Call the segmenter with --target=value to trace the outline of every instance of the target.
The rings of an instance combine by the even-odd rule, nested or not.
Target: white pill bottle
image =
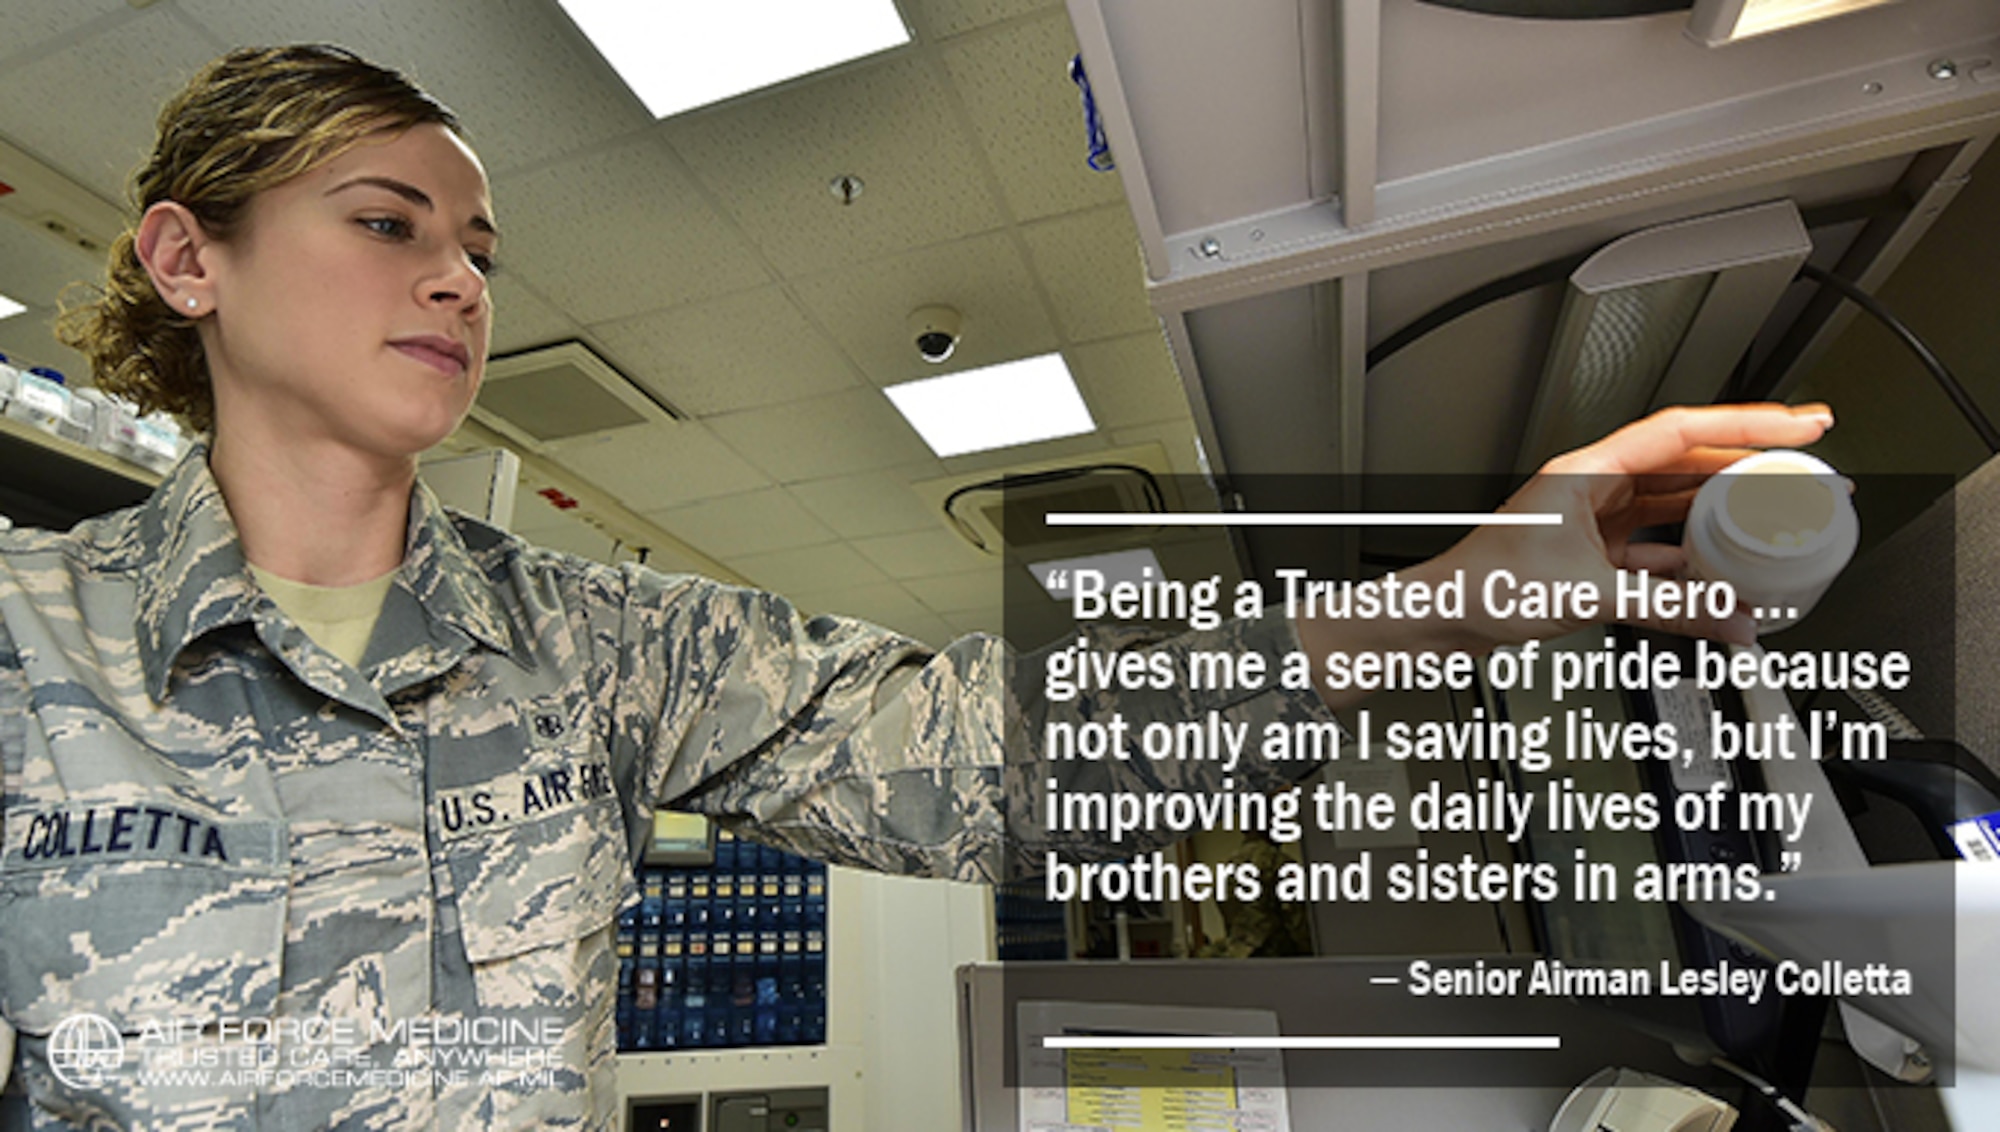
[[[1813,607],[1854,554],[1859,538],[1859,525],[1846,482],[1833,468],[1812,455],[1792,450],[1768,450],[1739,460],[1713,475],[1697,493],[1683,528],[1689,576],[1732,584],[1740,607],[1756,618],[1760,634],[1778,631],[1799,622]]]

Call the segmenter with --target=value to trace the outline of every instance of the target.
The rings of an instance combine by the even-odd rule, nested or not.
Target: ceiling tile
[[[649,554],[645,562],[648,567],[659,572],[669,574],[688,574],[713,577],[715,573],[713,567],[684,558],[665,548],[654,548]]]
[[[947,616],[974,611],[997,609],[1003,600],[1004,585],[1001,559],[988,558],[992,565],[981,571],[930,578],[912,579],[903,582],[904,587],[930,610]]]
[[[0,6],[0,59],[0,65],[9,70],[26,61],[49,53],[48,41],[63,37],[102,17],[122,15],[131,18],[131,6],[124,0],[69,0],[63,3],[16,3]]]
[[[953,457],[944,461],[948,474],[954,475],[987,472],[997,475],[1012,468],[1037,462],[1054,460],[1087,462],[1087,457],[1111,447],[1104,432],[1093,433]]]
[[[611,536],[563,512],[558,511],[538,497],[524,493],[517,504],[514,533],[530,544],[601,562],[610,562],[616,542]]]
[[[1003,609],[996,607],[990,607],[983,610],[945,615],[943,619],[955,634],[962,635],[982,633],[998,637],[1005,637],[1005,621]]]
[[[953,631],[949,624],[939,618],[926,614],[902,617],[885,626],[927,645],[934,650],[941,650],[963,635]]]
[[[536,0],[480,0],[475,10],[460,0],[408,0],[297,4],[246,4],[239,0],[180,0],[180,5],[226,44],[336,42],[374,63],[398,69],[459,114],[469,141],[494,172],[553,157],[652,124],[652,118],[573,28],[555,4]]]
[[[846,543],[830,542],[818,545],[758,554],[732,555],[728,564],[760,586],[786,595],[880,584],[886,580],[885,575]]]
[[[0,213],[0,293],[32,308],[53,312],[62,291],[72,283],[87,282],[93,285],[103,281],[105,257],[73,248],[11,214]]]
[[[503,270],[492,278],[490,286],[494,307],[492,354],[500,355],[581,337],[579,326],[560,310],[534,293],[523,280]],[[504,266],[505,249],[501,254]]]
[[[770,482],[696,422],[679,422],[671,424],[647,424],[549,446],[555,460],[612,494],[634,511],[655,511],[714,497],[740,494],[770,486]]]
[[[710,418],[704,421],[716,435],[743,457],[781,483],[827,478],[923,461],[931,452],[878,389],[856,390]]]
[[[859,380],[839,352],[778,287],[766,287],[713,300],[596,325],[592,328],[628,373],[681,410],[698,417],[751,408],[852,388]]]
[[[150,154],[159,108],[202,66],[217,54],[214,44],[167,10],[150,11],[48,54],[29,57],[0,71],[0,134],[111,202],[123,202],[127,176]],[[50,113],[52,101],[61,101],[61,113]]]
[[[1087,167],[1088,145],[1079,89],[1068,76],[1069,63],[1078,50],[1068,17],[1059,9],[1032,21],[951,43],[943,50],[943,61],[973,123],[976,139],[985,149],[1011,213],[1021,221],[1123,201],[1122,183],[1115,171],[1098,172]]]
[[[986,183],[977,152],[951,112],[942,85],[922,60],[904,55],[777,92],[666,121],[665,135],[779,270],[788,276],[828,269],[1000,227],[1004,218]],[[853,204],[841,204],[829,193],[829,181],[841,174],[861,177],[865,191]]]
[[[996,561],[955,534],[940,527],[930,530],[856,540],[853,545],[865,557],[892,578],[903,580],[989,569]]]
[[[570,512],[557,511],[544,500],[525,493],[517,504],[514,534],[530,544],[608,564],[623,564],[638,561],[635,552],[623,546],[612,536],[578,519]],[[659,573],[713,575],[713,569],[684,558],[665,547],[652,547],[647,553],[644,564]]]
[[[891,469],[790,484],[786,489],[818,518],[848,540],[927,529],[942,521],[908,485],[943,475],[942,463],[930,461]]]
[[[913,637],[935,648],[940,648],[956,636],[943,620],[923,607],[903,587],[889,583],[799,592],[792,599],[801,609],[813,614],[830,613],[861,619]]]
[[[1177,476],[1204,476],[1198,455],[1197,436],[1191,416],[1183,416],[1180,420],[1141,425],[1114,431],[1109,437],[1113,447],[1124,447],[1156,442],[1167,451],[1169,468]]]
[[[1024,226],[1021,232],[1037,274],[1050,295],[1065,333],[1072,343],[1154,329],[1158,325],[1146,298],[1144,269],[1135,229],[1123,204]]]
[[[0,213],[0,293],[23,304],[29,309],[0,321],[0,349],[17,367],[46,366],[64,373],[73,382],[82,383],[90,380],[90,366],[83,356],[56,342],[52,328],[61,293],[73,283],[98,284],[104,273],[104,257],[75,249],[9,215]]]
[[[607,149],[496,180],[495,198],[508,266],[580,322],[587,325],[756,286],[769,278],[730,223],[710,209],[651,134]]]
[[[1161,334],[1148,332],[1074,347],[1068,352],[1072,370],[1099,429],[1115,429],[1161,421],[1184,419],[1189,413],[1188,399]]]
[[[794,287],[805,307],[828,329],[874,384],[887,385],[1011,360],[1056,349],[1057,337],[1026,263],[1011,237],[997,233],[915,251],[794,282]],[[954,307],[963,317],[961,341],[947,365],[928,364],[918,355],[908,328],[908,317],[917,307],[936,304]]]
[[[1049,0],[904,0],[903,10],[908,13],[919,34],[925,38],[935,40],[1043,9],[1060,6]]]
[[[835,535],[780,489],[772,488],[645,513],[645,517],[711,557],[723,559],[831,542]]]

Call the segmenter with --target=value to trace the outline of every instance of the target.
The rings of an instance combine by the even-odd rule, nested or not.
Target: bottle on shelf
[[[67,389],[61,372],[40,367],[34,367],[18,375],[13,395],[9,398],[4,411],[7,417],[25,422],[52,435],[61,435],[70,421],[71,392]]]
[[[14,397],[21,374],[9,361],[7,355],[0,353],[0,411],[4,411],[5,407]]]

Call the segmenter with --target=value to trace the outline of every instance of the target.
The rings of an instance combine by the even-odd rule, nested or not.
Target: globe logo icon
[[[98,1087],[104,1084],[104,1073],[120,1069],[124,1058],[124,1041],[116,1027],[101,1015],[86,1012],[66,1016],[52,1031],[47,1046],[47,1057],[51,1070],[60,1081],[73,1088]]]

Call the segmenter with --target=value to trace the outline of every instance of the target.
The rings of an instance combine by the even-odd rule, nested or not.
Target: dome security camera
[[[962,320],[959,312],[948,306],[932,305],[919,308],[909,315],[909,329],[919,355],[928,363],[941,364],[950,357],[959,341]]]

